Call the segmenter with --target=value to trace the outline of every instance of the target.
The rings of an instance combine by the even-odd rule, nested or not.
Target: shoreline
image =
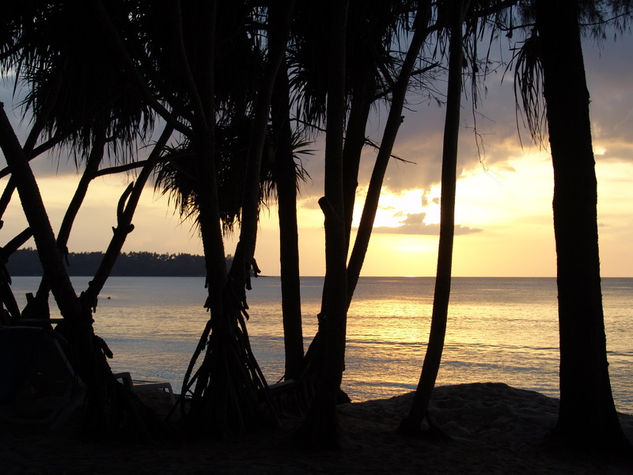
[[[605,460],[587,453],[554,450],[547,440],[557,418],[558,400],[535,392],[513,388],[502,383],[472,383],[436,387],[429,407],[435,424],[451,437],[450,442],[400,436],[396,431],[399,422],[409,409],[413,393],[377,400],[345,404],[338,407],[342,444],[340,451],[297,448],[292,441],[292,431],[281,429],[260,431],[247,434],[240,441],[230,442],[199,441],[168,445],[142,444],[127,446],[117,442],[108,443],[86,442],[56,434],[23,435],[2,431],[0,457],[9,473],[246,473],[580,473],[631,473],[631,462]],[[633,415],[620,414],[620,420],[629,440],[633,440]]]

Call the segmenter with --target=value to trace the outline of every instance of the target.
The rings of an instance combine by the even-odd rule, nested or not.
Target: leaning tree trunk
[[[457,1],[454,6],[453,16],[450,27],[449,62],[449,72],[442,161],[441,192],[441,217],[436,278],[430,336],[420,378],[409,415],[402,422],[399,429],[404,433],[415,433],[420,431],[421,423],[427,412],[429,402],[439,369],[444,344],[451,284],[454,231],[454,215],[456,191],[456,167],[457,163],[461,97],[463,54],[462,33],[464,14],[467,2]]]
[[[608,370],[600,277],[597,219],[597,186],[589,117],[589,95],[586,83],[578,21],[577,2],[557,0],[536,0],[536,23],[539,34],[550,145],[554,172],[554,194],[553,205],[557,260],[557,273],[560,343],[560,407],[556,432],[565,439],[583,445],[625,445],[625,438],[619,424],[613,401]]]
[[[426,1],[421,3],[415,19],[415,32],[392,93],[392,102],[379,152],[375,162],[357,234],[345,273],[346,308],[341,325],[341,333],[345,335],[347,321],[347,313],[360,273],[368,247],[384,178],[395,140],[402,120],[401,116],[410,77],[421,47],[429,33],[428,24],[431,12],[431,3]],[[343,150],[343,215],[345,240],[343,253],[347,256],[349,249],[354,199],[357,183],[360,154],[364,138],[359,136],[366,125],[361,121],[366,120],[366,95],[370,92],[363,87],[355,92],[347,128],[348,133]],[[312,384],[310,380],[312,372],[318,372],[318,366],[325,350],[321,325],[306,354],[304,377],[310,392]],[[342,357],[344,362],[345,343],[343,340]],[[348,396],[340,393],[340,386],[337,391],[344,399]],[[326,231],[328,225],[326,212]]]
[[[67,258],[68,254],[67,246],[71,231],[76,217],[87,194],[90,183],[95,178],[104,155],[106,140],[104,126],[95,139],[86,162],[86,168],[80,179],[74,195],[63,217],[57,237],[57,245],[64,257]],[[35,299],[28,302],[23,314],[41,319],[47,319],[49,315],[48,303],[50,286],[45,277],[42,277]]]
[[[138,412],[141,408],[135,405],[135,400],[123,391],[114,378],[104,355],[109,352],[103,343],[94,333],[90,309],[82,303],[75,293],[56,242],[37,183],[28,163],[28,159],[13,130],[3,109],[0,109],[0,145],[15,181],[24,212],[33,235],[45,278],[50,282],[51,290],[64,319],[57,327],[57,331],[63,334],[68,341],[68,356],[75,370],[88,389],[87,410],[84,420],[84,428],[93,435],[101,437],[125,431],[134,432],[138,435],[149,435],[145,423],[151,421]]]
[[[249,276],[256,245],[257,229],[259,214],[259,205],[261,194],[261,167],[264,145],[267,132],[271,101],[275,82],[281,64],[285,54],[290,27],[291,14],[295,0],[286,0],[282,2],[275,2],[271,7],[268,15],[269,27],[268,56],[264,71],[264,76],[256,99],[253,122],[253,132],[250,141],[241,210],[240,235],[231,267],[230,276],[233,281],[234,291],[245,301],[244,288],[250,288],[249,281]]]
[[[371,71],[354,71],[354,83],[351,103],[345,137],[343,152],[343,174],[345,231],[346,235],[346,254],[349,250],[350,240],[356,191],[358,186],[358,177],[362,150],[365,144],[365,134],[366,126],[372,104],[375,98],[376,90],[376,83]]]
[[[132,220],[142,193],[148,180],[163,152],[167,143],[173,132],[173,128],[167,124],[141,170],[135,182],[130,184],[124,192],[119,201],[117,208],[117,226],[112,228],[113,235],[100,263],[86,290],[81,295],[82,302],[94,311],[96,311],[98,297],[111,273],[128,235],[134,228]]]
[[[301,373],[304,355],[301,310],[298,235],[297,212],[297,171],[292,149],[292,133],[289,114],[290,112],[288,75],[286,63],[282,62],[277,77],[271,103],[275,150],[275,178],[277,190],[280,243],[280,275],[282,299],[282,311],[285,357],[285,379],[298,379]]]
[[[416,14],[414,34],[396,82],[393,89],[391,106],[385,127],[380,147],[372,173],[357,234],[347,268],[347,281],[348,303],[349,304],[356,286],[369,244],[385,174],[402,119],[402,110],[404,105],[410,77],[421,47],[430,32],[428,26],[431,13],[431,3],[427,1],[422,1]],[[351,215],[348,222],[351,226]]]
[[[65,318],[74,319],[81,318],[82,312],[76,295],[64,266],[62,257],[56,246],[56,240],[45,210],[41,195],[34,176],[28,164],[27,158],[13,130],[3,109],[0,115],[0,145],[15,182],[26,217],[33,234],[45,275],[51,280],[51,287],[61,312]]]

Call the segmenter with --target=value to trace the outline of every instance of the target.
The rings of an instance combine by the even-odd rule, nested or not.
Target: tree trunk
[[[250,142],[241,212],[240,237],[235,253],[230,272],[236,291],[245,303],[244,287],[249,288],[249,276],[256,245],[257,229],[259,213],[259,203],[261,195],[261,167],[264,144],[268,128],[268,122],[271,100],[275,82],[278,71],[285,54],[290,26],[290,21],[294,0],[286,0],[282,3],[276,1],[269,10],[268,18],[269,24],[269,33],[268,56],[265,67],[264,78],[256,99],[254,118],[253,135]]]
[[[625,439],[617,418],[609,380],[600,279],[597,216],[597,188],[589,116],[589,95],[586,83],[578,21],[577,3],[559,0],[536,0],[536,23],[540,40],[549,136],[554,172],[554,192],[553,205],[557,260],[557,273],[560,343],[560,407],[556,432],[564,439],[583,445],[620,446],[625,444]]]
[[[95,177],[104,154],[105,145],[106,141],[105,136],[105,129],[102,129],[98,136],[93,143],[92,149],[87,159],[86,168],[80,179],[78,186],[64,215],[57,237],[57,246],[62,254],[66,259],[68,252],[67,246],[74,221],[79,211],[87,193],[90,184]],[[50,286],[45,277],[43,276],[36,294],[35,299],[28,302],[24,312],[30,314],[37,318],[49,318],[48,303]]]
[[[211,317],[203,333],[187,370],[183,384],[182,396],[187,392],[193,380],[197,379],[188,420],[195,429],[205,431],[211,424],[216,436],[222,437],[240,432],[251,424],[261,411],[258,398],[268,395],[266,382],[251,350],[245,323],[246,305],[244,287],[248,285],[248,273],[255,249],[260,191],[260,167],[274,81],[284,52],[287,39],[292,1],[283,6],[277,5],[270,9],[269,54],[265,70],[265,77],[256,100],[253,133],[250,145],[242,210],[240,237],[229,276],[225,271],[224,251],[219,219],[218,192],[215,166],[213,74],[214,56],[213,27],[207,32],[209,49],[201,57],[206,59],[193,70],[189,69],[189,59],[183,48],[182,58],[186,74],[195,79],[190,86],[192,97],[199,96],[198,129],[195,134],[199,144],[198,177],[199,218],[207,262],[209,285],[208,306],[211,310]],[[199,23],[206,29],[215,24],[215,3],[201,9],[212,21]],[[196,376],[189,380],[194,365],[206,342],[206,353]]]
[[[374,100],[376,89],[375,81],[370,71],[362,74],[358,71],[353,72],[358,75],[355,79],[356,84],[353,88],[352,98],[343,151],[343,175],[346,243],[346,254],[349,250],[349,247],[355,200],[355,195],[358,184],[358,176],[362,151],[365,141],[365,132],[371,106]]]
[[[277,189],[280,242],[280,265],[285,357],[285,379],[296,379],[300,377],[304,355],[301,312],[298,233],[296,201],[297,193],[297,178],[292,146],[292,134],[289,115],[290,110],[287,65],[283,61],[277,79],[271,103],[272,109],[272,122],[276,145],[275,156],[275,172]]]
[[[134,228],[132,221],[137,205],[148,179],[160,157],[173,131],[172,127],[167,124],[140,172],[135,183],[128,186],[121,199],[117,208],[117,226],[113,228],[113,236],[97,270],[85,291],[80,295],[84,304],[96,311],[97,299],[113,268],[128,235]]]
[[[430,19],[431,7],[430,2],[422,2],[416,16],[415,25],[416,29],[404,63],[393,91],[392,103],[381,145],[372,174],[357,235],[345,274],[345,284],[336,284],[341,288],[346,287],[346,309],[343,314],[343,320],[340,324],[342,328],[341,333],[345,335],[347,314],[368,247],[385,173],[401,120],[401,115],[410,76],[421,47],[429,32],[427,26]],[[362,127],[359,118],[364,115],[362,95],[369,92],[365,90],[356,99],[359,103],[353,103],[347,130],[352,133],[345,145],[343,152],[344,161],[343,168],[343,190],[344,252],[346,259],[348,254],[353,208],[353,198],[355,193],[358,170],[358,163],[353,162],[360,160],[360,149],[362,145],[358,135]],[[306,354],[306,375],[313,370],[309,369],[313,363],[317,367],[326,349],[321,325]],[[328,216],[326,212],[326,254],[327,252],[327,242]],[[341,357],[344,363],[345,346],[343,341]],[[327,200],[319,204],[323,207],[328,204]],[[325,211],[330,207],[325,206]]]
[[[348,306],[351,301],[360,273],[368,247],[384,178],[394,144],[402,119],[402,112],[411,73],[417,59],[420,49],[429,33],[428,27],[431,11],[431,2],[421,1],[415,20],[415,31],[393,91],[391,107],[372,174],[357,234],[347,268],[347,278]]]
[[[95,177],[104,154],[106,140],[104,129],[95,140],[86,163],[86,168],[82,176],[69,206],[67,209],[58,233],[57,240],[58,246],[63,253],[67,254],[67,246],[71,230],[75,219],[84,200],[91,182]]]
[[[462,84],[463,44],[462,31],[465,11],[469,2],[455,1],[450,28],[449,61],[449,72],[442,161],[441,192],[441,210],[440,233],[432,318],[429,340],[421,374],[410,413],[402,422],[399,431],[410,434],[419,432],[422,420],[426,416],[431,395],[439,369],[444,344],[451,284],[454,231],[454,215],[456,192],[456,177]]]
[[[0,143],[8,165],[14,178],[26,217],[33,234],[45,277],[50,280],[53,293],[63,316],[71,320],[81,318],[82,313],[77,296],[72,286],[56,244],[56,240],[52,229],[34,176],[29,166],[28,161],[23,151],[3,109],[0,112]]]
[[[324,213],[326,269],[318,331],[321,343],[320,356],[316,362],[316,384],[314,398],[306,421],[305,432],[312,444],[323,446],[337,446],[339,441],[336,414],[336,404],[344,367],[345,327],[347,308],[345,231],[343,181],[343,138],[345,127],[345,98],[347,1],[331,1],[327,3],[331,16],[328,33],[328,50],[330,59],[328,75],[327,113],[325,156],[325,196],[320,199],[319,203]]]
[[[90,309],[82,304],[75,292],[67,272],[53,232],[34,176],[29,166],[27,157],[12,129],[4,110],[0,108],[0,143],[7,163],[15,180],[23,209],[35,241],[45,278],[50,282],[51,289],[64,320],[56,329],[68,340],[68,357],[77,373],[88,389],[87,411],[84,420],[84,428],[94,436],[102,437],[106,434],[129,432],[148,436],[145,414],[139,413],[140,407],[130,393],[124,393],[114,378],[104,355],[109,352],[103,341],[94,334]]]

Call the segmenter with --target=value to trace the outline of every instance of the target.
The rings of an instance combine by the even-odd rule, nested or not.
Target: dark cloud
[[[406,218],[399,227],[374,227],[373,232],[377,233],[396,234],[430,235],[439,235],[440,225],[438,224],[428,224],[424,223],[424,219],[427,213],[415,213],[406,215]],[[455,228],[455,234],[461,234],[459,235],[481,232],[483,229],[471,228],[466,226],[456,225]]]
[[[472,111],[472,91],[465,90],[462,106],[458,169],[458,173],[484,167],[507,168],[507,160],[539,146],[533,142],[528,131],[524,127],[521,115],[517,115],[515,104],[512,70],[506,72],[501,68],[489,76],[479,91],[477,111]],[[584,40],[584,49],[587,77],[592,100],[591,109],[594,140],[595,145],[604,147],[607,151],[599,158],[622,161],[633,161],[633,137],[631,125],[633,121],[633,63],[629,58],[633,49],[633,37],[630,33],[619,37],[617,41],[606,40],[598,46],[593,40]],[[392,190],[416,187],[426,189],[439,182],[445,107],[411,98],[409,102],[410,109],[406,114],[393,152],[417,164],[413,165],[393,163],[389,166],[386,182]],[[506,45],[502,44],[499,55],[507,60],[511,57]],[[442,91],[443,84],[440,79],[435,86]]]

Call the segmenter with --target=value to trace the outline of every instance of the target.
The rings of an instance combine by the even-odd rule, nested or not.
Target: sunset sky
[[[555,276],[555,257],[551,205],[553,184],[551,162],[548,150],[534,146],[527,132],[521,129],[522,146],[517,132],[511,73],[502,78],[501,71],[487,78],[487,95],[481,97],[477,117],[477,128],[483,139],[483,146],[478,154],[473,131],[474,121],[469,101],[464,104],[462,114],[456,213],[456,234],[453,274],[459,276]],[[412,97],[394,150],[395,154],[416,164],[394,162],[390,163],[363,275],[433,276],[435,271],[439,222],[439,189],[441,144],[444,110],[434,102]],[[633,38],[629,32],[616,41],[606,40],[599,49],[592,40],[585,41],[585,59],[590,93],[594,146],[597,164],[602,276],[633,276],[633,56]],[[147,188],[134,220],[135,230],[128,238],[123,251],[148,251],[202,253],[201,243],[190,222],[181,223],[166,199]],[[111,236],[111,227],[115,225],[116,202],[130,177],[118,176],[99,179],[93,183],[70,239],[69,249],[74,252],[104,250]],[[322,275],[324,271],[323,216],[317,205],[323,186],[323,164],[322,143],[314,144],[315,153],[303,161],[312,179],[302,187],[299,205],[301,266],[302,275]],[[33,165],[55,230],[79,180],[70,159],[62,158],[60,162],[41,160]],[[256,258],[265,275],[279,274],[279,259],[276,208],[274,204],[262,212]],[[25,227],[25,221],[16,195],[5,215],[0,242],[4,243]],[[366,148],[357,201],[361,203],[376,152]],[[385,110],[378,110],[367,133],[375,142],[379,142],[386,117]],[[11,109],[12,83],[4,81],[0,93],[9,114],[19,124],[20,111]],[[227,253],[233,253],[235,238],[228,238]]]

